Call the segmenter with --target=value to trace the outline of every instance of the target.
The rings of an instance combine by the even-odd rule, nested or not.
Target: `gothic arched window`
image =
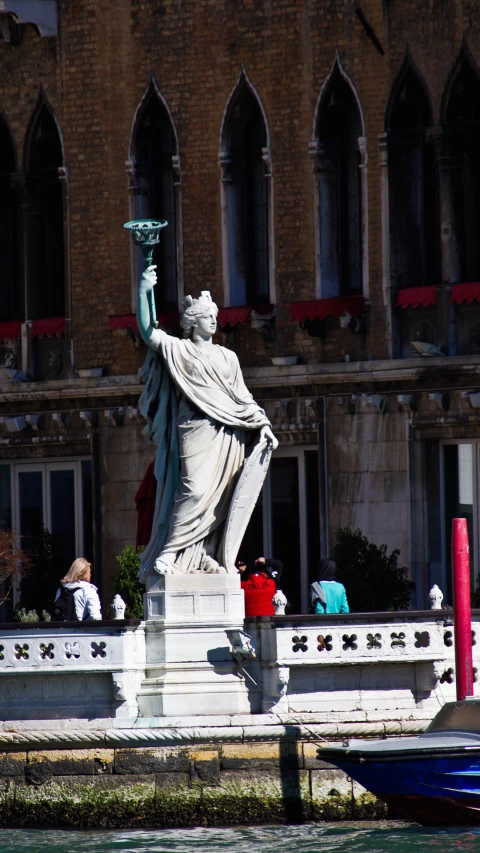
[[[158,284],[155,290],[157,308],[161,311],[177,310],[178,304],[177,219],[177,211],[175,186],[177,182],[178,168],[178,156],[176,136],[169,113],[152,86],[140,110],[133,136],[133,144],[134,212],[135,218],[147,218],[162,219],[168,221],[168,226],[161,231],[161,240],[154,252],[154,262],[157,266]],[[143,269],[143,262],[140,255],[137,261],[137,277]]]
[[[316,172],[318,184],[318,210],[320,253],[320,289],[322,298],[361,293],[363,289],[362,204],[361,157],[359,139],[363,137],[362,119],[356,97],[351,87],[339,70],[335,69],[321,98],[316,129],[317,155]]]
[[[14,146],[6,124],[0,117],[0,254],[2,265],[2,271],[0,277],[0,320],[16,320],[23,319],[24,313],[24,300],[23,285],[20,279],[19,252],[19,219],[18,194],[13,182],[14,175],[16,171],[16,162]]]
[[[451,205],[459,255],[459,279],[465,281],[478,281],[480,277],[480,157],[479,153],[480,139],[480,79],[465,56],[461,61],[452,82],[446,101],[444,116],[444,125],[445,135],[451,159],[455,164],[456,178],[451,180]]]
[[[426,141],[426,130],[431,124],[430,104],[422,84],[412,68],[408,67],[401,75],[393,93],[387,113],[388,165],[390,222],[390,264],[392,283],[397,290],[411,286],[438,282],[440,278],[435,153],[433,143]]]
[[[243,76],[227,110],[222,132],[220,163],[222,168],[223,202],[226,221],[224,236],[227,252],[226,279],[226,302],[230,305],[253,305],[270,302],[269,241],[269,156],[267,130],[263,114],[257,98]]]
[[[63,193],[60,172],[64,165],[61,141],[57,126],[52,114],[46,105],[42,104],[33,119],[28,136],[26,151],[24,224],[25,234],[26,288],[27,313],[29,320],[65,316],[65,261]]]

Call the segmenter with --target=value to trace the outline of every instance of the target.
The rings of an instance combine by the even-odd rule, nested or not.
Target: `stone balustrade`
[[[104,620],[96,622],[46,623],[7,623],[0,626],[0,715],[2,719],[32,719],[135,717],[138,711],[136,696],[145,673],[145,646],[144,625],[138,620]]]
[[[251,620],[245,624],[261,661],[262,707],[263,712],[319,712],[329,718],[333,711],[338,719],[380,719],[379,715],[389,714],[401,718],[413,714],[429,720],[442,702],[455,697],[455,665],[453,628],[451,611],[430,610],[417,612],[304,616],[284,616]],[[480,611],[472,613],[472,635],[474,666],[480,662],[475,636],[480,636]]]
[[[443,702],[455,697],[455,671],[454,640],[451,611],[430,610],[417,612],[263,617],[245,622],[245,630],[251,635],[256,659],[241,658],[233,663],[232,678],[245,680],[245,707],[240,713],[273,713],[281,715],[309,715],[318,723],[373,723],[391,720],[430,720]],[[156,716],[145,707],[145,693],[150,683],[146,677],[155,674],[145,652],[145,623],[135,620],[106,620],[98,622],[48,623],[8,623],[0,627],[0,720],[90,719],[131,719]],[[203,707],[187,708],[183,689],[179,693],[183,698],[175,715],[221,714],[220,695],[213,690],[210,710]],[[229,647],[221,647],[207,665],[215,675],[224,679]],[[475,637],[480,637],[480,611],[472,612],[472,632],[474,667],[480,666],[480,649]],[[178,649],[179,661],[186,651],[183,644]],[[159,669],[163,684],[167,670]],[[189,637],[195,628],[184,626]]]

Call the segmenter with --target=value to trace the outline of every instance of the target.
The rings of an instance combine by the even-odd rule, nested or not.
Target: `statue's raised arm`
[[[160,335],[165,333],[153,334],[159,331],[154,322],[156,318],[151,316],[151,303],[149,301],[148,296],[157,282],[156,265],[150,265],[144,271],[140,279],[137,298],[137,324],[140,335],[147,345],[157,348]]]
[[[145,431],[158,446],[155,467],[157,494],[151,540],[141,557],[143,574],[204,571],[235,571],[234,560],[250,516],[261,489],[272,451],[278,445],[264,411],[255,401],[245,385],[237,356],[232,351],[212,343],[218,310],[208,291],[203,291],[198,299],[185,298],[180,322],[186,336],[182,341],[154,327],[147,295],[156,282],[155,268],[151,266],[143,274],[139,287],[137,317],[140,334],[151,349],[141,374],[146,386],[138,404],[148,423]]]

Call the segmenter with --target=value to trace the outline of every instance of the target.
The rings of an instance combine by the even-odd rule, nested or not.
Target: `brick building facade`
[[[218,342],[236,350],[254,397],[265,406],[281,442],[264,495],[252,521],[252,542],[287,562],[285,589],[296,610],[306,607],[307,582],[341,526],[360,527],[369,538],[400,549],[402,562],[410,567],[421,606],[433,581],[447,590],[449,519],[459,513],[470,517],[474,575],[478,569],[480,284],[479,132],[480,124],[480,12],[475,2],[368,0],[358,3],[252,0],[116,0],[36,0],[37,18],[25,17],[20,0],[5,0],[0,47],[0,241],[3,269],[0,280],[0,409],[0,514],[25,535],[44,524],[60,538],[66,559],[82,550],[92,556],[107,601],[116,554],[136,537],[135,493],[153,455],[136,408],[141,388],[135,374],[146,356],[133,320],[138,259],[122,224],[137,215],[166,216],[170,228],[157,262],[162,274],[156,298],[165,324],[177,334],[176,315],[183,294],[210,289],[220,309]]]

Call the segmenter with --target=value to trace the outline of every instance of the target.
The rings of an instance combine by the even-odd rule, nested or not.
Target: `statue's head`
[[[183,312],[180,319],[180,325],[187,333],[196,328],[205,334],[214,334],[216,330],[216,320],[218,312],[218,308],[212,300],[211,295],[209,291],[202,291],[200,297],[194,298],[187,296],[183,299]]]

